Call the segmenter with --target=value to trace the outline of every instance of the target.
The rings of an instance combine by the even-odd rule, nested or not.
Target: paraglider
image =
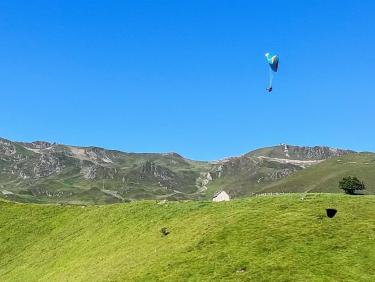
[[[272,92],[273,88],[272,89],[272,84],[274,75],[273,73],[278,71],[279,61],[279,56],[275,54],[266,53],[265,56],[269,65],[270,69],[269,70],[270,73],[269,78],[269,85],[267,89],[265,89],[269,92]]]

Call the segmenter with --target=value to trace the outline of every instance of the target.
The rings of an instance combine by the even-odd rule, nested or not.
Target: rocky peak
[[[51,143],[43,141],[34,141],[28,144],[30,148],[37,149],[45,149],[51,147],[52,145]]]
[[[354,151],[345,150],[327,147],[325,146],[319,146],[309,147],[303,146],[303,147],[287,145],[280,145],[285,148],[284,149],[284,153],[286,151],[290,158],[298,160],[323,160],[344,155],[350,153],[354,153]]]
[[[325,146],[316,146],[312,147],[304,146],[297,146],[285,144],[280,144],[280,145],[272,147],[258,149],[247,154],[245,156],[260,157],[265,157],[274,158],[295,160],[308,161],[315,161],[328,159],[334,157],[336,157],[351,153],[355,153],[354,151],[332,148]]]

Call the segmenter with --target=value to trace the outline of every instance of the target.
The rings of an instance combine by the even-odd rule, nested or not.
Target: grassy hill
[[[347,154],[311,164],[304,168],[301,167],[305,162],[298,163],[298,161],[275,158],[260,158],[256,155],[266,156],[270,153],[278,152],[275,150],[270,151],[268,147],[257,151],[249,156],[244,156],[240,158],[234,158],[227,162],[223,175],[215,178],[208,186],[207,196],[209,197],[215,192],[219,190],[224,190],[228,192],[233,196],[237,197],[268,192],[312,192],[341,193],[338,183],[342,178],[349,175],[353,175],[358,177],[365,182],[367,188],[365,193],[370,194],[375,194],[375,153],[355,153]]]
[[[322,192],[341,193],[337,183],[344,177],[350,175],[356,176],[366,184],[366,191],[363,193],[371,194],[375,194],[375,154],[371,153],[363,153],[359,154],[351,154],[335,158],[329,159],[314,166],[301,170],[290,176],[279,181],[266,186],[262,188],[263,192]]]
[[[329,194],[310,194],[304,201],[296,194],[276,197],[255,197],[222,203],[200,202],[169,202],[162,204],[155,201],[146,201],[100,206],[40,205],[15,203],[0,201],[0,276],[3,281],[213,281],[375,281],[375,222],[373,217],[375,213],[375,196],[352,196]],[[327,207],[338,208],[337,216],[331,219],[324,216]],[[170,234],[163,237],[160,232],[161,227],[168,227]]]

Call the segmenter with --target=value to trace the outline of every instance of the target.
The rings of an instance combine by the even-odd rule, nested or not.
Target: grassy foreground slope
[[[351,196],[328,194],[311,194],[302,201],[298,194],[275,197],[256,197],[223,203],[199,202],[171,202],[164,204],[148,201],[102,206],[68,206],[21,204],[0,201],[0,276],[2,281],[184,281],[375,281],[375,196]],[[334,207],[338,209],[336,217],[330,219],[325,216],[326,207]],[[172,232],[166,237],[161,236],[160,229],[165,226]]]

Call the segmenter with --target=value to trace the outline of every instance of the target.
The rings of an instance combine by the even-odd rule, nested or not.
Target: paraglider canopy
[[[279,56],[275,54],[266,53],[265,56],[269,65],[270,69],[269,80],[269,85],[267,89],[268,92],[272,92],[272,86],[273,78],[274,74],[273,73],[278,71],[279,61]]]
[[[269,54],[271,53],[266,53],[265,56],[270,67],[272,71],[276,72],[278,71],[279,57],[279,56],[275,54],[276,55]]]

